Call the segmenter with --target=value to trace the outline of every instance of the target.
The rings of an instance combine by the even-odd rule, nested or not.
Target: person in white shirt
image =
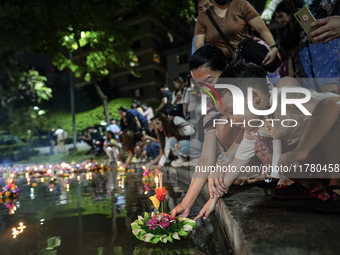
[[[66,153],[65,144],[65,140],[67,136],[66,130],[65,132],[60,126],[58,126],[56,132],[55,130],[55,135],[57,135],[57,139],[58,151],[60,153]]]
[[[142,105],[143,111],[144,109],[143,116],[145,116],[147,119],[149,123],[150,121],[154,116],[153,109],[151,107],[147,107],[149,106],[145,103],[143,103]]]

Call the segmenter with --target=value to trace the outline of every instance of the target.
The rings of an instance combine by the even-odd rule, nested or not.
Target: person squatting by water
[[[272,160],[268,156],[273,157],[273,140],[278,140],[281,144],[282,154],[276,164],[289,167],[308,164],[321,165],[333,164],[338,165],[340,161],[338,154],[340,147],[340,137],[339,133],[340,123],[339,118],[340,106],[340,97],[332,93],[318,93],[311,90],[311,99],[303,104],[312,115],[308,117],[301,111],[290,105],[287,109],[286,115],[281,115],[279,109],[270,114],[276,119],[293,118],[298,121],[298,126],[293,129],[283,127],[276,125],[272,128],[256,128],[245,125],[239,126],[246,132],[233,160],[230,164],[238,169],[247,165],[252,157],[256,155],[262,160],[263,164],[268,166]],[[291,187],[302,186],[304,195],[317,186],[320,187],[319,178],[330,180],[330,189],[325,191],[329,197],[336,195],[332,190],[340,188],[340,178],[334,173],[315,176],[315,172],[307,171],[302,179],[296,179],[293,170],[284,175],[296,182],[282,191],[283,195],[290,194]],[[267,110],[272,106],[272,97],[265,82],[259,82],[254,79],[236,79],[233,83],[245,93],[252,93],[252,101],[256,110]],[[240,170],[235,172],[219,173],[213,177],[213,184],[219,192],[215,192],[196,218],[202,217],[206,218],[213,210],[221,194],[228,192],[228,188],[240,174]],[[229,89],[215,89],[221,98],[221,103],[217,102],[216,109],[223,114],[237,121],[241,118],[247,120],[264,116],[253,113],[245,103],[245,111],[243,116],[234,114],[233,97]],[[253,64],[237,63],[230,66],[221,74],[220,78],[235,78],[241,75],[251,77],[251,73],[260,68]],[[287,77],[280,80],[277,84],[279,91],[286,86],[300,87],[299,83],[293,78]],[[299,93],[291,93],[291,98],[300,98]],[[334,203],[334,208],[338,210],[340,203]],[[266,178],[271,179],[270,173],[266,172]],[[282,107],[278,102],[278,109]]]

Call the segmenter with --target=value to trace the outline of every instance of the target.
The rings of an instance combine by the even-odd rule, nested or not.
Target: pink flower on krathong
[[[171,222],[170,220],[170,216],[167,214],[158,214],[160,215],[156,215],[146,223],[147,227],[148,225],[150,230],[154,230],[156,227],[160,227],[164,229],[165,229],[170,226]]]
[[[149,191],[150,189],[149,185],[148,184],[144,184],[144,187],[145,191]]]
[[[149,226],[149,229],[152,230],[159,226],[160,221],[157,219],[157,216],[155,216],[147,222],[146,225]]]
[[[177,221],[176,217],[170,217],[170,222],[177,222]]]
[[[169,221],[170,219],[169,215],[166,215],[162,217],[161,220],[162,221]]]
[[[159,223],[160,227],[164,229],[166,229],[168,226],[169,228],[170,222],[168,221],[163,221]]]
[[[148,169],[145,169],[144,173],[143,171],[143,176],[147,176],[149,172],[148,173]]]

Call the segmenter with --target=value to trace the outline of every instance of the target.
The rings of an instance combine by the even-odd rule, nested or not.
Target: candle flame
[[[159,182],[159,180],[157,176],[155,178],[155,183],[158,184]]]

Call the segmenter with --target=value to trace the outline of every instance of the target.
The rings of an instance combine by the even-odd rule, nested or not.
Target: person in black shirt
[[[48,135],[48,139],[50,146],[50,155],[54,155],[54,149],[56,144],[57,138],[57,136],[55,134],[55,128],[53,128],[49,131]]]
[[[119,114],[121,118],[120,123],[121,131],[128,130],[132,131],[133,132],[138,132],[139,130],[138,126],[135,119],[135,116],[129,112],[128,112],[126,108],[122,107],[121,106],[118,110],[118,114]]]
[[[89,150],[94,150],[96,147],[95,142],[98,141],[102,141],[103,139],[103,138],[99,132],[98,131],[98,130],[92,127],[89,127],[87,130],[87,135],[78,137],[88,144],[92,148]]]
[[[156,112],[160,112],[166,114],[164,115],[168,115],[173,110],[173,106],[171,102],[172,102],[172,92],[167,88],[169,87],[165,84],[161,87],[162,95],[162,102],[158,108],[157,107]]]

